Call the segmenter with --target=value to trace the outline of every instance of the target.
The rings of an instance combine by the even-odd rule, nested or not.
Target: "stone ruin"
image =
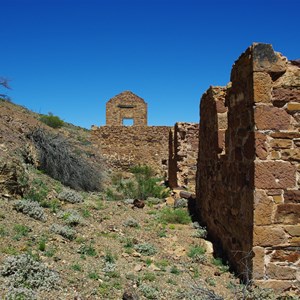
[[[131,166],[147,164],[152,167],[158,175],[169,179],[171,187],[183,186],[193,191],[195,190],[196,163],[198,150],[198,124],[190,123],[176,123],[175,127],[163,126],[147,126],[147,103],[140,97],[129,91],[125,91],[109,100],[106,105],[106,125],[100,127],[92,126],[92,142],[98,146],[99,150],[109,163],[110,167],[116,171],[127,171]],[[122,120],[133,119],[132,126],[126,126]]]
[[[199,136],[199,146],[196,189],[197,193],[197,211],[202,221],[207,227],[210,236],[223,250],[231,264],[240,276],[247,280],[253,280],[259,285],[281,290],[300,289],[300,149],[300,134],[299,130],[300,110],[300,67],[289,61],[279,53],[274,52],[270,44],[253,44],[234,64],[231,74],[231,84],[226,87],[210,87],[202,97],[200,109],[201,117]]]
[[[126,125],[123,123],[127,120],[132,121],[132,126],[147,126],[147,104],[144,100],[133,93],[129,91],[125,91],[110,99],[106,104],[106,126],[117,126]]]
[[[171,187],[181,186],[192,191],[196,190],[196,214],[208,230],[210,238],[215,242],[216,248],[221,250],[237,273],[246,280],[252,280],[262,286],[279,290],[300,289],[300,149],[300,61],[289,61],[267,44],[253,44],[234,64],[231,74],[231,83],[224,87],[210,87],[202,97],[200,105],[200,124],[188,123],[176,123],[174,127],[162,126],[147,126],[147,105],[144,100],[130,92],[123,92],[107,102],[107,126],[92,127],[92,140],[107,159],[115,170],[127,170],[131,166],[138,164],[147,164],[156,170],[158,175],[164,175]],[[124,126],[123,119],[133,119],[132,126]]]

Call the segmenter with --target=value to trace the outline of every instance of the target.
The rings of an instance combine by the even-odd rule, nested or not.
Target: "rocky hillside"
[[[176,192],[166,200],[159,197],[149,197],[138,206],[128,196],[136,184],[119,174],[113,176],[110,187],[108,181],[103,184],[101,190],[92,192],[76,191],[66,187],[59,181],[52,178],[39,169],[41,163],[38,150],[30,137],[31,132],[41,127],[48,135],[60,137],[67,140],[72,150],[71,155],[87,162],[101,171],[103,181],[109,177],[110,172],[89,141],[89,131],[66,123],[61,129],[53,129],[39,121],[40,116],[24,108],[5,101],[0,102],[0,299],[137,299],[280,299],[273,292],[239,284],[239,280],[229,271],[229,267],[213,251],[212,244],[206,240],[206,230],[197,223],[193,223],[187,211],[187,202],[179,197]],[[158,191],[169,192],[162,187]],[[282,299],[297,299],[296,296],[291,297]]]

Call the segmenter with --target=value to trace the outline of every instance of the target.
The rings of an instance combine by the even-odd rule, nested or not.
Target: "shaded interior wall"
[[[300,75],[298,65],[290,63],[278,53],[274,52],[271,45],[263,44],[253,44],[234,64],[231,74],[231,85],[226,88],[210,88],[201,99],[198,166],[196,187],[197,197],[197,209],[212,238],[221,244],[227,256],[239,275],[247,279],[251,278],[260,284],[277,289],[299,288],[300,205],[299,180],[299,108]],[[221,121],[218,105],[220,98],[224,104],[224,97],[228,111],[228,128],[225,134],[225,149],[221,143],[224,130],[220,130]]]
[[[231,88],[211,87],[202,97],[200,105],[200,116],[199,151],[196,188],[197,198],[197,209],[203,223],[207,226],[210,236],[224,251],[223,255],[225,255],[240,275],[244,276],[245,264],[250,268],[250,261],[247,254],[251,252],[252,246],[253,216],[253,165],[253,145],[249,147],[249,141],[253,136],[253,118],[250,107],[250,98],[247,92],[242,91],[247,83],[249,73],[245,72],[244,61],[240,61],[242,66],[236,64],[236,68],[241,68],[245,74],[241,74],[236,69],[239,80],[233,83]],[[225,100],[228,106],[228,130],[227,128]],[[224,135],[226,142],[224,146]]]
[[[91,141],[98,146],[100,152],[114,170],[127,170],[131,167],[139,164],[151,166],[160,176],[165,176],[168,169],[169,143],[169,132],[171,128],[166,126],[103,126],[99,127],[92,127],[91,136]]]
[[[191,191],[195,191],[195,182],[197,163],[198,151],[198,147],[199,123],[191,123],[177,122],[175,126],[170,137],[169,152],[169,184],[171,188],[180,187],[184,187]]]

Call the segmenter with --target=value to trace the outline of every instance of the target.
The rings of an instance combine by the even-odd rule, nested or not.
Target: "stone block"
[[[255,107],[255,113],[254,111],[255,124],[258,130],[288,130],[291,122],[291,116],[283,109],[282,109],[275,107],[263,105]]]
[[[272,92],[272,101],[294,102],[300,102],[300,89],[295,89],[279,87],[280,88],[274,88]]]
[[[223,113],[227,112],[228,108],[225,105],[225,101],[220,100],[216,100],[216,107],[217,113]]]
[[[296,278],[297,268],[278,265],[273,263],[269,263],[267,266],[266,271],[267,276],[271,279],[288,280],[295,280]]]
[[[271,197],[267,195],[265,191],[260,191],[256,190],[254,193],[254,223],[257,225],[268,225],[272,224],[272,217],[275,206],[273,202]]]
[[[288,131],[290,132],[273,132],[269,135],[274,138],[285,139],[291,139],[300,138],[300,132],[292,131]]]
[[[283,203],[283,196],[281,195],[275,195],[271,198],[273,198],[273,200],[276,204]]]
[[[288,237],[283,229],[279,226],[254,226],[253,242],[253,246],[260,246],[264,247],[269,246],[274,246],[284,244],[288,241]]]
[[[262,72],[254,72],[253,77],[253,84],[254,102],[260,103],[259,102],[267,103],[271,103],[271,97],[272,81],[271,77],[268,73]]]
[[[284,202],[287,203],[300,203],[300,190],[288,190],[284,191]]]
[[[281,158],[285,160],[294,161],[300,161],[300,148],[295,148],[297,149],[286,149],[281,152]]]
[[[279,149],[288,149],[292,147],[292,140],[288,139],[272,139],[270,143],[270,147],[271,147],[276,150]]]
[[[267,158],[268,154],[267,143],[266,145],[267,138],[265,134],[259,132],[255,132],[255,146],[256,156],[261,159],[264,160]]]
[[[277,209],[275,217],[275,222],[279,223],[288,224],[295,224],[299,223],[300,217],[300,204],[290,203],[286,203],[288,204],[281,204],[277,205]]]
[[[255,246],[257,247],[253,247],[253,254],[254,254],[252,262],[253,266],[252,272],[253,278],[254,279],[263,279],[264,277],[264,265],[265,255],[265,251],[263,247]]]
[[[300,224],[296,225],[292,225],[284,226],[284,230],[290,235],[293,236],[300,237]],[[300,256],[300,251],[299,253],[299,258]]]
[[[278,293],[286,291],[290,289],[295,289],[300,288],[299,282],[292,281],[286,280],[273,280],[269,279],[271,280],[256,280],[255,279],[254,284],[266,289],[272,289],[278,292]]]
[[[253,71],[260,71],[274,73],[283,73],[286,71],[287,67],[287,59],[280,54],[274,51],[272,47],[272,45],[268,44],[259,43],[255,43],[252,47],[253,67]]]
[[[273,262],[279,262],[296,263],[300,258],[300,252],[295,250],[296,251],[284,250],[275,250],[274,253],[272,253],[270,261]]]
[[[293,237],[289,239],[289,243],[291,246],[298,247],[299,249],[300,245],[300,237]]]
[[[272,160],[277,160],[281,158],[281,154],[280,151],[271,151],[269,156],[267,157]]]
[[[218,113],[218,128],[219,130],[223,129],[227,129],[228,126],[227,113]]]
[[[287,106],[287,111],[293,112],[300,111],[300,103],[292,103],[288,103]],[[300,102],[300,98],[299,97],[299,102]]]
[[[274,189],[287,188],[291,188],[295,187],[296,181],[296,170],[295,166],[287,162],[283,162],[279,161],[273,162],[267,161],[269,162],[255,162],[255,187],[261,189]]]

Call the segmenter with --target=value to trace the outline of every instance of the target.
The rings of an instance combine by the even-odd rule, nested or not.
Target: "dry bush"
[[[29,134],[29,137],[35,145],[39,153],[39,158],[40,168],[50,176],[59,181],[63,184],[76,190],[93,191],[97,191],[101,188],[100,184],[102,176],[99,170],[95,170],[91,165],[80,156],[75,154],[70,144],[66,140],[65,138],[59,135],[53,135],[40,128],[38,128]]]

